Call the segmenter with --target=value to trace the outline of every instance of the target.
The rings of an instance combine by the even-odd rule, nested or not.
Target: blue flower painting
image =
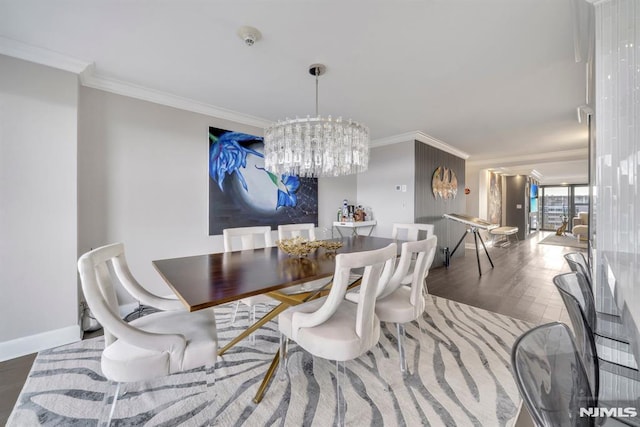
[[[240,145],[240,142],[253,141],[257,139],[255,136],[237,132],[227,132],[218,137],[210,132],[209,137],[211,142],[210,147],[209,171],[210,177],[217,182],[221,191],[223,191],[223,183],[226,176],[236,173],[244,189],[248,191],[246,182],[240,168],[246,168],[246,156],[250,154],[260,157],[264,157],[262,153],[247,148]]]
[[[263,139],[257,136],[214,128],[209,128],[209,235],[221,234],[224,228],[261,225],[269,225],[275,230],[279,224],[317,222],[317,179],[283,175],[278,176],[264,170]]]

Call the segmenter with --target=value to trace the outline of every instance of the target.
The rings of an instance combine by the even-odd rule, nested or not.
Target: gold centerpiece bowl
[[[316,250],[318,246],[314,244],[299,236],[297,236],[292,238],[279,240],[275,241],[278,248],[289,255],[303,257]]]
[[[327,251],[331,252],[335,252],[336,251],[343,246],[343,243],[340,241],[326,240],[328,241],[322,241],[322,247],[324,247]]]
[[[297,236],[293,238],[278,240],[276,242],[277,247],[287,254],[292,256],[303,257],[315,251],[320,247],[324,248],[328,251],[334,252],[344,245],[339,241],[331,241],[319,240],[309,241],[301,236]]]

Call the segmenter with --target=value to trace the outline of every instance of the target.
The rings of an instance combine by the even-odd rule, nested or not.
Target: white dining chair
[[[424,329],[421,324],[426,302],[425,300],[427,292],[426,283],[426,278],[434,258],[437,245],[437,236],[432,236],[426,239],[415,242],[406,242],[402,244],[400,257],[394,272],[389,281],[381,281],[377,292],[376,313],[381,322],[396,323],[399,356],[401,372],[406,372],[405,331],[404,324],[417,320],[420,331]],[[345,299],[358,303],[361,294],[357,291],[346,293]],[[411,286],[403,286],[407,281]]]
[[[391,239],[397,239],[411,241],[423,240],[434,235],[434,224],[412,223],[394,223],[393,226]],[[406,285],[410,285],[410,279],[403,280],[402,284]]]
[[[434,235],[434,224],[412,223],[394,223],[392,228],[392,232],[391,239],[398,239],[410,241],[415,241],[429,237]],[[420,236],[421,232],[424,232],[424,237]]]
[[[257,226],[253,227],[241,227],[224,229],[223,234],[224,252],[230,252],[237,250],[249,250],[264,247],[269,247],[274,246],[270,226]],[[231,323],[235,322],[240,302],[249,307],[249,323],[252,324],[256,322],[256,306],[263,304],[267,305],[276,303],[275,300],[265,295],[258,295],[240,299],[236,303],[232,317]],[[250,341],[253,345],[255,342],[255,334],[251,334]]]
[[[316,240],[315,224],[311,223],[301,223],[299,224],[286,224],[278,226],[278,239],[281,240],[294,237],[300,236],[310,241]]]
[[[346,374],[344,362],[357,358],[371,349],[378,342],[380,334],[380,323],[375,313],[375,300],[380,278],[390,276],[393,270],[398,246],[393,243],[386,247],[376,250],[337,255],[333,284],[328,295],[322,298],[291,307],[279,315],[278,319],[281,336],[280,358],[281,362],[280,378],[285,379],[287,368],[287,339],[295,341],[302,348],[313,355],[321,358],[336,361],[336,374],[337,420],[339,425],[343,424],[343,410],[340,373]],[[350,280],[351,270],[364,268],[360,289],[361,298],[356,305],[344,299]]]
[[[391,279],[379,295],[376,304],[376,314],[381,322],[390,322],[396,324],[399,356],[400,360],[400,369],[403,373],[407,371],[405,344],[405,329],[404,324],[417,320],[421,333],[420,338],[422,338],[422,317],[425,309],[427,289],[426,278],[434,258],[437,245],[437,236],[432,236],[426,239],[415,242],[406,242],[402,244],[400,261]],[[410,287],[401,285],[410,281]]]
[[[174,310],[176,301],[155,296],[143,288],[132,275],[127,264],[122,242],[97,248],[79,257],[78,265],[84,296],[94,316],[104,328],[105,347],[101,356],[101,369],[104,376],[116,385],[105,392],[103,408],[99,417],[98,426],[109,425],[114,415],[122,383],[138,383],[204,366],[207,382],[207,400],[213,403],[215,378],[214,370],[217,352],[217,335],[214,309],[206,309],[191,313],[185,310]],[[115,285],[120,282],[126,290],[136,289],[134,296],[145,304],[166,310],[150,314],[127,323],[120,318],[118,301]],[[207,416],[212,423],[215,412],[210,404]]]
[[[278,226],[278,239],[281,240],[296,237],[298,236],[307,239],[308,241],[312,241],[316,240],[315,225],[314,223],[300,223],[298,224],[284,224]],[[312,292],[326,286],[333,278],[324,278],[302,283],[282,290],[283,293],[290,294],[295,294],[303,292]]]

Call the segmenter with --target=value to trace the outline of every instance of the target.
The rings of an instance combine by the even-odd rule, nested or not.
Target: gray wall
[[[414,168],[414,141],[408,141],[391,145],[372,148],[370,152],[370,160],[368,170],[361,174],[357,175],[357,203],[372,208],[374,219],[378,222],[371,235],[382,237],[391,237],[392,223],[414,223],[414,193],[415,189]],[[396,185],[406,185],[406,192],[396,190]]]
[[[438,251],[433,263],[434,267],[442,265],[444,261],[442,248],[447,247],[452,251],[459,240],[465,232],[466,227],[460,223],[445,219],[441,216],[446,213],[465,213],[466,203],[464,194],[465,182],[465,160],[420,142],[416,141],[413,143],[415,152],[415,222],[434,224],[435,228],[435,233],[438,237]],[[432,177],[435,170],[440,165],[451,169],[455,172],[458,182],[458,192],[456,197],[452,199],[436,199],[432,191]],[[464,241],[453,257],[464,256]]]
[[[523,175],[518,175],[514,176],[505,176],[503,191],[505,201],[503,207],[506,226],[513,226],[518,227],[518,231],[517,235],[520,240],[524,240],[526,236],[528,213],[527,177]]]
[[[35,351],[49,346],[79,339],[76,259],[77,253],[77,104],[78,88],[77,77],[73,74],[0,55],[0,230],[0,360],[17,356],[23,344]],[[33,335],[29,343],[15,339]],[[56,331],[47,336],[37,335],[48,331]]]
[[[78,188],[79,192],[79,254],[112,242],[123,242],[132,272],[144,286],[161,295],[172,294],[150,262],[156,259],[223,251],[222,236],[208,236],[208,127],[212,126],[259,135],[263,130],[239,124],[88,88],[82,87],[80,91],[79,118]]]
[[[353,203],[357,203],[357,175],[349,175],[351,176],[320,178],[318,180],[318,201],[319,199],[318,225],[321,233],[317,238],[329,238],[331,233],[332,223],[336,220],[338,208],[342,208],[343,200],[346,199]]]
[[[0,100],[3,114],[1,132],[1,195],[0,226],[1,238],[0,359],[13,357],[79,339],[78,314],[77,257],[92,248],[118,241],[124,242],[132,271],[142,284],[158,294],[170,294],[168,288],[152,267],[152,259],[222,251],[221,236],[209,236],[207,230],[207,190],[208,126],[214,126],[260,135],[261,129],[83,87],[79,89],[76,75],[6,57],[0,57]],[[369,172],[356,177],[319,179],[319,226],[329,227],[343,198],[371,207],[379,224],[375,234],[389,236],[392,222],[413,222],[415,209],[416,191],[414,141],[373,149]],[[464,164],[456,171],[463,189]],[[396,185],[407,185],[407,192],[395,191]],[[441,240],[447,232],[436,228]]]
[[[261,129],[83,87],[80,92],[79,165],[79,254],[110,242],[124,242],[129,263],[134,274],[145,286],[162,295],[172,293],[152,267],[151,261],[157,259],[223,251],[222,236],[208,236],[208,127],[212,126],[259,135],[263,134]],[[356,198],[356,177],[319,179],[319,226],[329,228],[343,197]]]
[[[84,87],[79,88],[76,75],[0,55],[0,106],[2,111],[0,173],[0,251],[0,361],[79,339],[77,260],[79,255],[93,248],[117,241],[124,242],[132,271],[142,284],[154,292],[164,295],[172,293],[150,264],[153,259],[223,251],[222,236],[208,236],[208,127],[213,126],[261,135],[261,129]],[[356,177],[334,179],[319,180],[319,221],[321,226],[329,226],[343,197],[356,198]]]

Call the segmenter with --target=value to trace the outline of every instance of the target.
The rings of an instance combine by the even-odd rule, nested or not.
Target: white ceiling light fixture
[[[314,64],[309,67],[309,73],[316,78],[316,117],[288,119],[273,124],[265,129],[264,142],[265,170],[278,175],[295,175],[303,177],[334,177],[361,173],[367,169],[369,157],[369,131],[367,127],[351,120],[343,121],[341,117],[333,121],[330,115],[325,119],[318,114],[318,78],[326,72],[326,67],[321,64]]]

